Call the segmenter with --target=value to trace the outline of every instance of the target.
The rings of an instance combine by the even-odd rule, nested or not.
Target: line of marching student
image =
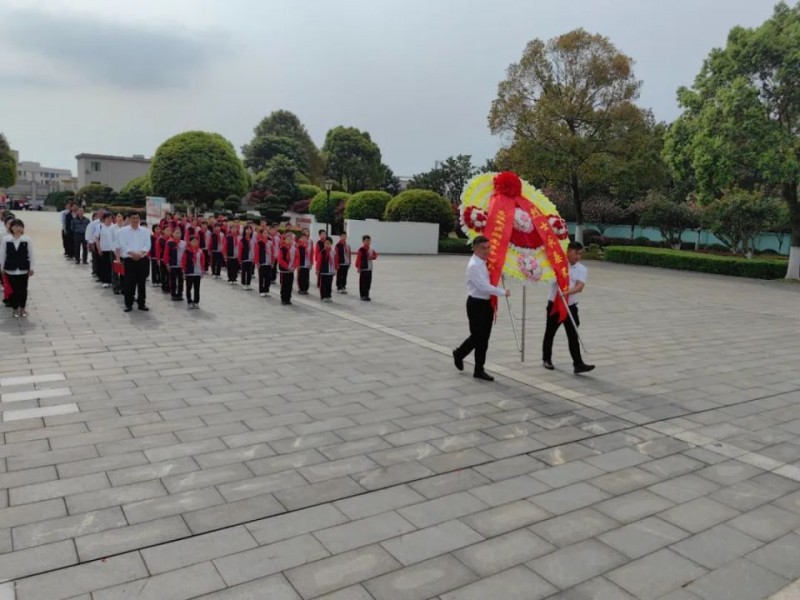
[[[353,252],[344,233],[335,246],[324,230],[320,230],[318,239],[312,246],[307,228],[297,235],[291,232],[279,233],[276,226],[263,221],[258,225],[251,221],[246,222],[178,217],[169,214],[150,229],[149,271],[152,285],[158,287],[174,301],[183,301],[184,293],[189,309],[198,309],[200,300],[200,281],[210,272],[211,278],[220,279],[225,268],[229,286],[241,285],[242,290],[252,291],[254,278],[261,297],[270,297],[271,284],[279,284],[282,305],[290,305],[295,278],[299,295],[308,295],[311,271],[315,271],[322,302],[331,302],[334,282],[338,293],[347,295],[347,283],[350,266],[354,265],[359,275],[359,292],[362,301],[370,301],[373,262],[377,257],[369,236],[363,236],[362,246]],[[92,253],[93,273],[105,287],[112,287],[118,294],[126,286],[118,232],[127,225],[127,220],[122,214],[97,213],[87,227],[85,236]],[[134,300],[126,298],[126,310]],[[139,294],[141,308],[144,294],[143,289]]]

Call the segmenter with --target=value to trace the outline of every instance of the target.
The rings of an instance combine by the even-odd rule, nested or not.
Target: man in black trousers
[[[464,367],[463,360],[474,348],[475,356],[474,378],[490,381],[494,381],[493,377],[484,371],[484,367],[488,345],[494,319],[494,311],[490,301],[490,296],[510,296],[510,290],[493,286],[490,281],[486,260],[489,254],[489,240],[483,236],[478,236],[473,241],[473,253],[466,270],[466,287],[468,296],[466,306],[469,323],[470,335],[461,346],[453,351],[454,362],[457,369],[461,371]]]
[[[125,305],[125,312],[130,312],[135,299],[140,311],[150,311],[146,304],[146,280],[149,268],[150,232],[144,227],[140,227],[140,215],[134,211],[129,218],[129,225],[120,229],[118,235],[119,251],[125,267],[124,293]]]

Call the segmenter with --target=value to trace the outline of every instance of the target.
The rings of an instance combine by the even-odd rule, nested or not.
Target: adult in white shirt
[[[14,311],[14,318],[27,317],[26,307],[28,292],[28,280],[34,273],[34,257],[32,240],[24,232],[24,223],[18,219],[14,219],[9,226],[11,233],[4,236],[0,242],[0,268],[5,275],[11,290],[10,304]]]
[[[475,357],[474,378],[490,381],[495,381],[484,369],[487,349],[494,319],[494,311],[490,301],[491,296],[510,296],[510,290],[491,285],[486,260],[489,254],[489,240],[483,236],[478,236],[473,241],[473,253],[466,270],[466,287],[468,296],[466,306],[469,323],[470,336],[463,342],[461,346],[453,351],[453,355],[456,368],[461,371],[464,367],[463,361],[474,349]]]
[[[86,229],[85,238],[92,256],[92,275],[99,278],[98,268],[100,253],[95,241],[102,223],[101,218],[103,213],[99,212],[94,214],[92,220]]]
[[[578,302],[576,295],[582,293],[586,285],[588,274],[587,268],[580,262],[583,254],[583,245],[579,242],[572,242],[568,245],[567,256],[569,264],[569,288],[565,293],[572,319],[568,317],[563,323],[567,335],[569,349],[573,362],[574,373],[578,374],[592,371],[596,366],[584,364],[581,354],[580,342],[576,327],[579,326]],[[553,282],[547,308],[547,320],[543,343],[543,365],[545,369],[554,370],[552,359],[552,348],[555,335],[561,324],[558,314],[551,314],[558,293],[557,284]]]
[[[129,218],[129,225],[120,229],[117,236],[120,255],[123,261],[125,271],[124,282],[124,287],[125,312],[131,312],[134,300],[136,300],[139,310],[146,311],[150,310],[146,305],[146,280],[149,268],[149,253],[151,245],[150,232],[144,227],[140,226],[141,219],[139,213],[132,213]]]
[[[115,244],[114,233],[112,222],[112,215],[106,212],[103,216],[101,225],[97,230],[95,237],[95,242],[98,248],[100,255],[98,270],[99,279],[104,288],[108,288],[112,281],[112,273]]]

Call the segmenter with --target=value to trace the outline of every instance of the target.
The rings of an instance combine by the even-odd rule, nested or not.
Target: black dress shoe
[[[149,307],[145,306],[140,306],[139,305],[138,310],[147,312],[150,310]]]
[[[133,310],[131,306],[125,306],[124,311],[125,312],[131,312]]]
[[[546,361],[543,361],[543,367],[547,370],[554,370],[554,366],[552,362],[548,360],[544,360]]]
[[[580,374],[589,372],[595,369],[595,365],[582,364],[574,367],[574,373],[576,374]]]
[[[493,377],[484,371],[480,371],[482,372],[476,372],[473,376],[474,378],[492,382],[494,381],[494,377]]]
[[[459,371],[463,371],[464,369],[464,365],[463,358],[458,355],[457,350],[453,350],[452,355],[453,355],[454,363],[456,367]]]

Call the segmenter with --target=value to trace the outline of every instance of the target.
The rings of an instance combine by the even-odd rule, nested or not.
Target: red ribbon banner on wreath
[[[559,322],[565,321],[568,317],[568,308],[565,302],[567,298],[566,293],[569,289],[569,272],[568,261],[559,239],[549,222],[547,217],[534,205],[530,202],[530,214],[534,225],[542,238],[545,254],[553,269],[556,279],[556,284],[563,294],[557,294],[550,315],[559,315]]]

